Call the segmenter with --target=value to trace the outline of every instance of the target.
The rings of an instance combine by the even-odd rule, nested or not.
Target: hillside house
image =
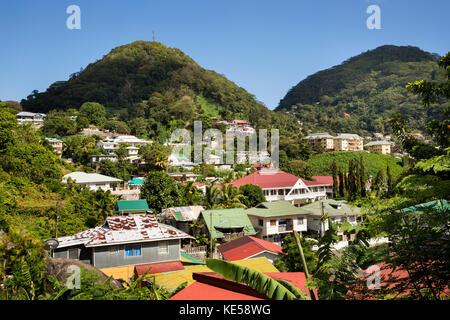
[[[180,261],[180,240],[193,237],[175,228],[158,223],[156,217],[150,214],[136,214],[127,216],[116,216],[108,217],[102,226],[89,229],[71,236],[58,238],[59,245],[52,252],[52,258],[76,259],[91,264],[97,268],[107,268],[176,261]]]
[[[46,114],[42,113],[35,113],[23,111],[16,114],[16,119],[17,117],[18,124],[31,124],[33,128],[38,129],[43,126],[44,119],[46,118]]]
[[[294,230],[301,233],[307,231],[307,215],[310,213],[306,210],[292,205],[290,201],[276,201],[272,202],[264,202],[252,208],[247,209],[246,213],[257,233],[255,237],[272,242],[281,243],[283,238]]]
[[[158,220],[163,223],[173,226],[187,233],[191,233],[191,229],[190,225],[193,221],[198,219],[200,212],[205,208],[202,206],[186,206],[184,207],[174,207],[163,209],[161,213],[158,216]]]
[[[308,231],[318,234],[322,236],[328,228],[328,221],[320,219],[326,215],[327,215],[331,218],[332,222],[338,224],[347,222],[355,226],[358,222],[358,216],[360,211],[358,207],[349,205],[344,201],[339,201],[328,199],[327,200],[319,201],[302,206],[301,208],[308,212],[307,217],[307,225]],[[338,227],[338,235],[341,241],[354,241],[354,233],[341,232]]]
[[[381,140],[383,141],[372,141],[366,144],[365,147],[367,147],[368,150],[378,152],[382,154],[390,154],[391,152],[391,147],[392,143],[387,141]]]
[[[231,208],[227,209],[203,210],[200,214],[198,220],[205,226],[204,233],[221,243],[222,243],[247,235],[255,235],[256,232],[246,213],[246,210],[242,208]]]
[[[228,261],[240,260],[253,258],[264,257],[268,259],[272,264],[274,259],[278,258],[284,254],[281,247],[274,243],[250,236],[246,236],[239,238],[220,245],[216,248],[221,252],[223,257]]]
[[[267,169],[262,169],[230,183],[228,183],[238,188],[243,185],[248,184],[258,185],[263,190],[266,200],[270,202],[281,200],[288,200],[294,205],[298,206],[302,204],[326,198],[327,194],[326,190],[327,186],[319,182],[307,180],[279,170]]]
[[[100,189],[104,191],[111,191],[115,189],[123,180],[112,177],[95,173],[76,172],[72,172],[63,176],[62,182],[66,184],[69,179],[73,180],[76,184],[86,186],[92,190],[95,191]]]

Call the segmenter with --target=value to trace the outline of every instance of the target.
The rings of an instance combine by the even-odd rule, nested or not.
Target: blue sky
[[[403,0],[271,0],[229,0],[225,1],[207,0],[61,0],[1,0],[0,8],[0,100],[20,100],[35,90],[43,91],[53,82],[68,79],[69,75],[106,55],[112,48],[138,40],[152,40],[152,30],[155,30],[156,40],[170,47],[177,47],[190,56],[203,67],[218,72],[253,94],[270,108],[275,108],[288,90],[309,75],[342,62],[350,57],[385,44],[417,46],[424,50],[442,55],[450,50],[449,22],[450,0],[411,1]],[[67,15],[66,8],[70,5],[78,5],[81,10],[81,30],[69,30],[66,26]],[[369,5],[379,5],[381,12],[381,29],[369,30],[366,26],[367,15],[366,10]]]

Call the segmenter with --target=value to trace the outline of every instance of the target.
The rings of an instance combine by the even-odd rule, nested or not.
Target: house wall
[[[262,252],[258,254],[250,257],[246,259],[253,258],[259,258],[264,257],[268,259],[272,264],[273,262],[273,260],[280,257],[280,255],[269,252]]]
[[[92,250],[91,248],[87,248],[82,245],[77,246],[63,248],[55,249],[52,256],[54,258],[72,259],[79,260],[86,263],[91,264],[92,264]]]
[[[307,231],[307,219],[305,215],[285,216],[281,216],[266,218],[254,216],[249,215],[249,219],[256,230],[260,230],[256,236],[260,238],[264,236],[268,236],[293,231],[291,230],[280,230],[279,220],[284,220],[291,219],[292,221],[293,230],[300,232]],[[298,218],[303,218],[303,224],[299,224]],[[259,220],[263,220],[263,226],[260,227]],[[275,220],[275,225],[271,225],[271,220]]]
[[[160,241],[147,242],[141,243],[141,256],[135,257],[125,257],[125,245],[94,247],[93,252],[94,256],[93,263],[96,268],[104,268],[144,264],[168,261],[180,260],[180,242],[179,238],[174,240],[166,240],[168,244],[168,253],[159,253],[159,245]]]

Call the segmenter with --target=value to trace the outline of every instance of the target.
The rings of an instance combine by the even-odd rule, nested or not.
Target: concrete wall
[[[105,268],[132,265],[146,264],[159,262],[179,260],[180,258],[180,240],[167,240],[168,246],[168,253],[159,253],[159,245],[160,241],[139,243],[141,244],[141,256],[133,257],[125,257],[125,245],[94,247],[93,250],[94,257],[93,258],[93,263],[96,268]]]

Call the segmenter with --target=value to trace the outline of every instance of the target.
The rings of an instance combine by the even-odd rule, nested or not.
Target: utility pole
[[[306,262],[303,251],[299,235],[298,234],[294,229],[293,231],[294,237],[298,247],[302,262],[304,269],[306,279],[310,279],[310,276]],[[312,289],[308,289],[310,293],[310,296],[312,300],[316,300],[316,297],[314,292]]]
[[[213,248],[212,243],[213,239],[212,232],[213,229],[212,218],[213,213],[211,211],[210,216],[210,250],[211,258],[213,258],[213,251],[212,246]]]
[[[152,30],[152,41],[155,42],[155,32],[156,31]]]
[[[60,203],[59,200],[56,204],[56,218],[55,233],[55,238],[59,237],[58,236],[58,227],[59,211],[59,207]]]

